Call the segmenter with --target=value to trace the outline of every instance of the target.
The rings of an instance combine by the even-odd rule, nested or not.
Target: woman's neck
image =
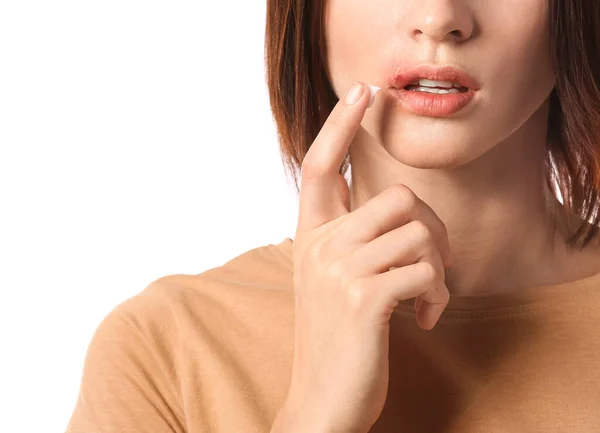
[[[452,256],[452,267],[446,271],[446,285],[452,294],[467,296],[498,294],[524,287],[550,285],[585,277],[600,272],[598,247],[590,247],[582,252],[570,249],[565,241],[574,231],[581,219],[573,216],[568,224],[560,203],[548,188],[544,177],[545,143],[541,140],[524,142],[507,141],[498,145],[476,160],[456,168],[422,169],[401,164],[381,147],[363,140],[359,136],[351,148],[352,180],[350,190],[352,210],[365,204],[368,200],[394,184],[401,183],[407,186],[436,212],[447,228]]]

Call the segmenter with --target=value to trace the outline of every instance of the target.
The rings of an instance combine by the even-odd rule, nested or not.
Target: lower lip
[[[434,117],[447,117],[457,112],[466,106],[472,101],[475,94],[475,90],[468,90],[467,92],[459,93],[438,94],[411,90],[392,88],[391,91],[400,103],[404,104],[417,114]]]

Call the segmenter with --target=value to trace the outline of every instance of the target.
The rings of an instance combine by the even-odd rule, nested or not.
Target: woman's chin
[[[468,162],[476,157],[468,152],[464,147],[457,144],[448,142],[444,143],[409,143],[405,142],[386,146],[387,152],[395,159],[404,164],[415,168],[428,169],[435,169],[456,168]]]
[[[458,166],[476,158],[477,148],[476,142],[480,142],[481,128],[474,129],[473,121],[428,118],[421,116],[407,116],[403,118],[397,117],[388,119],[384,129],[379,124],[369,132],[370,128],[366,128],[370,135],[377,138],[384,147],[395,159],[412,166],[422,168],[438,168]]]

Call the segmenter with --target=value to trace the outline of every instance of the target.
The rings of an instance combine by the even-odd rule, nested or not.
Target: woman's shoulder
[[[287,238],[283,242],[256,247],[236,256],[224,264],[194,275],[174,274],[158,278],[137,294],[120,303],[104,317],[91,339],[84,364],[80,395],[67,432],[86,431],[181,431],[170,427],[185,424],[185,416],[181,401],[181,383],[197,380],[209,381],[215,374],[214,369],[234,363],[252,366],[253,371],[273,359],[291,359],[293,328],[293,308],[291,240]],[[267,368],[264,372],[266,378],[274,376]]]
[[[240,303],[250,302],[268,302],[274,298],[284,299],[291,296],[293,267],[291,257],[292,241],[289,237],[278,243],[262,245],[243,252],[235,256],[221,265],[207,269],[197,274],[172,274],[161,277],[148,284],[142,291],[119,304],[110,314],[111,318],[117,316],[130,322],[141,323],[148,320],[166,322],[172,321],[179,317],[182,309],[193,312],[198,315],[204,310],[207,315],[216,308],[235,310]]]

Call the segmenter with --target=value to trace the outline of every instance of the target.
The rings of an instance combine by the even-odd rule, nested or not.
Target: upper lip
[[[388,85],[393,88],[401,89],[421,78],[430,80],[451,82],[456,85],[468,88],[470,90],[478,90],[480,86],[474,78],[464,71],[455,67],[447,66],[421,65],[412,69],[399,73],[393,73],[388,80]]]

